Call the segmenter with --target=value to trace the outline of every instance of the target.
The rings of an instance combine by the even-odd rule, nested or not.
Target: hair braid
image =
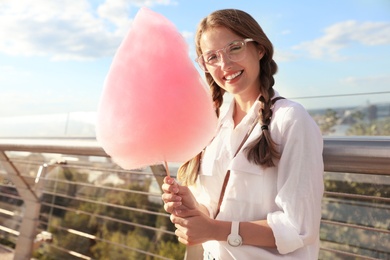
[[[222,106],[223,102],[223,96],[225,92],[225,90],[224,90],[216,84],[212,78],[213,77],[208,77],[207,80],[209,84],[211,92],[212,98],[214,105],[215,111],[217,115],[218,118],[220,114],[220,107]]]
[[[273,113],[272,109],[272,100],[271,100],[274,95],[274,91],[273,87],[274,83],[274,79],[273,75],[277,72],[277,66],[274,60],[269,61],[265,60],[268,58],[266,54],[261,62],[260,83],[260,89],[261,95],[260,99],[261,105],[259,112],[259,124],[269,126],[270,124]],[[263,129],[262,130],[262,134],[255,140],[246,148],[247,152],[247,156],[248,160],[256,164],[266,167],[271,167],[275,166],[273,158],[280,159],[280,154],[277,148],[277,144],[272,140],[268,127]]]

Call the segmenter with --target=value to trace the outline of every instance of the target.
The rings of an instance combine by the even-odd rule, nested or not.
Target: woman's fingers
[[[175,179],[168,176],[164,178],[164,182],[162,186],[163,193],[162,195],[162,199],[164,203],[164,208],[166,212],[173,214],[180,215],[184,217],[192,216],[197,214],[197,203],[194,197],[188,187],[184,186],[180,186],[175,180]]]
[[[162,195],[162,199],[164,203],[164,209],[169,213],[173,213],[176,208],[181,206],[182,204],[182,199],[180,196],[170,193],[163,193]]]
[[[179,229],[177,229],[175,230],[175,234],[178,238],[178,241],[183,244],[186,245],[188,245],[188,236],[183,232]]]
[[[171,185],[169,184],[163,184],[162,187],[163,192],[168,193],[177,193],[179,192],[179,188],[177,184],[175,185],[176,184]]]
[[[169,193],[163,193],[162,196],[162,201],[163,199],[164,203],[173,202],[180,202],[182,201],[182,197],[175,194]]]
[[[203,233],[207,233],[207,231],[203,230],[202,225],[206,223],[200,218],[202,217],[187,218],[183,218],[173,215],[170,216],[172,223],[174,223],[176,230],[175,229],[175,234],[178,238],[179,242],[180,242],[186,245],[190,245],[202,243],[206,240],[202,234]]]
[[[163,182],[162,188],[163,192],[170,193],[178,193],[179,191],[179,186],[175,179],[167,176],[164,179],[164,184]]]
[[[165,203],[164,206],[165,211],[169,213],[174,213],[176,208],[181,206],[181,202],[167,202],[169,203]]]

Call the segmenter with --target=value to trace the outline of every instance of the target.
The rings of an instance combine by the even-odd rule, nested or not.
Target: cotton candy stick
[[[208,87],[196,69],[194,63],[189,56],[188,46],[182,36],[171,22],[161,15],[146,8],[141,8],[135,18],[131,28],[119,47],[115,55],[107,75],[97,113],[96,135],[99,143],[118,165],[125,169],[134,169],[155,164],[170,162],[184,162],[198,154],[210,141],[215,133],[217,121]]]
[[[166,170],[167,176],[170,177],[170,172],[169,168],[168,163],[167,161],[164,161],[164,165]]]

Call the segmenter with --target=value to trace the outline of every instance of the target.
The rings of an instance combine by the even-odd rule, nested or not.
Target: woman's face
[[[243,60],[236,62],[232,62],[225,53],[221,52],[221,59],[220,66],[208,66],[209,73],[217,84],[226,91],[234,95],[234,96],[238,95],[242,98],[246,97],[251,99],[256,98],[260,93],[259,87],[260,81],[259,77],[260,69],[259,61],[263,56],[263,51],[256,48],[255,42],[248,42],[246,45],[246,55]],[[208,30],[203,33],[200,39],[200,46],[203,53],[224,48],[229,43],[236,40],[241,40],[242,38],[224,27],[217,27]]]

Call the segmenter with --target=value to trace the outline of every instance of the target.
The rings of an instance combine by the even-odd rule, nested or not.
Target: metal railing
[[[1,190],[0,205],[0,237],[2,242],[6,242],[15,247],[15,259],[30,259],[32,253],[37,258],[43,254],[55,254],[67,259],[102,259],[108,250],[112,259],[127,255],[127,259],[177,259],[184,256],[185,248],[177,243],[169,217],[162,209],[160,185],[165,172],[163,165],[158,165],[135,171],[124,171],[114,164],[94,139],[0,139],[0,186]],[[321,259],[388,259],[390,255],[390,233],[389,229],[390,223],[390,137],[333,137],[324,139],[324,153],[326,191],[323,201],[323,218],[321,226]],[[36,238],[48,231],[52,236],[52,243],[42,243],[42,239]],[[175,172],[176,165],[172,163],[170,172]]]

